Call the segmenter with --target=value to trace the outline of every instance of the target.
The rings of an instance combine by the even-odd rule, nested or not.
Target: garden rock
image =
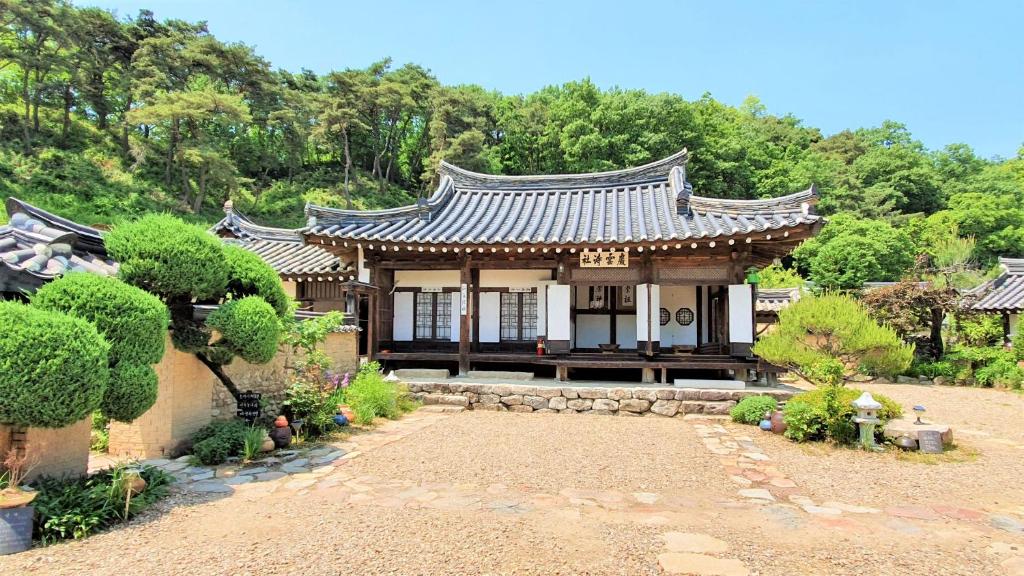
[[[611,412],[619,409],[619,402],[612,400],[601,398],[599,399],[595,399],[591,409],[594,411],[606,411]]]
[[[563,410],[567,408],[567,399],[560,396],[551,398],[548,402],[548,408],[555,410]]]
[[[619,404],[619,409],[624,411],[633,412],[645,412],[650,408],[651,402],[645,399],[636,399],[637,394],[634,392],[634,398],[622,400]]]
[[[675,415],[679,411],[680,401],[663,399],[655,402],[650,409],[652,413],[670,417]]]

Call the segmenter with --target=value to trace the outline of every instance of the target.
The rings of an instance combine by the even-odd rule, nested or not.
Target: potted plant
[[[0,476],[0,555],[12,554],[24,551],[31,548],[34,511],[31,504],[37,493],[24,487],[22,483],[35,464],[25,450],[13,447],[8,450],[2,463],[4,471]]]

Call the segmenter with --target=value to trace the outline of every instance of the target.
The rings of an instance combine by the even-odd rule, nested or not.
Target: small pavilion
[[[1001,315],[1003,320],[1004,340],[1008,344],[1019,329],[1019,318],[1024,309],[1024,259],[999,258],[999,264],[1002,269],[1001,275],[968,292],[978,299],[971,306],[974,311]]]

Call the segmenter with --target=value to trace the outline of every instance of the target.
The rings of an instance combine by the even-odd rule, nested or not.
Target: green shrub
[[[1011,351],[1002,351],[1002,353],[992,361],[974,371],[974,376],[978,384],[985,386],[993,386],[1016,389],[1020,389],[1024,383],[1024,369],[1018,366],[1015,356]]]
[[[236,299],[253,295],[262,297],[281,316],[288,314],[290,310],[291,300],[284,291],[278,273],[261,258],[255,254],[237,246],[225,245],[223,251],[229,268],[227,292]]]
[[[111,469],[99,472],[83,478],[71,479],[44,478],[33,483],[38,492],[33,504],[35,510],[34,529],[34,538],[45,545],[68,538],[79,539],[119,521],[130,519],[167,495],[169,483],[173,482],[173,477],[158,468],[147,466],[142,467],[141,475],[148,485],[141,493],[133,495],[126,510],[126,492],[127,486],[124,464]]]
[[[1018,329],[1012,340],[1012,349],[1015,355],[1016,360],[1020,361],[1024,361],[1024,325],[1021,325]]]
[[[970,383],[982,386],[998,386],[1010,388],[1020,388],[1024,382],[1024,370],[1017,365],[1017,351],[1007,349],[997,346],[979,347],[963,345],[958,345],[951,348],[945,359],[957,367],[956,382],[961,384]]]
[[[323,435],[333,430],[336,426],[333,420],[337,410],[337,405],[342,402],[330,391],[315,383],[302,380],[298,380],[287,390],[285,404],[291,408],[292,418],[303,420],[303,433],[309,438],[315,438]]]
[[[915,360],[910,369],[910,374],[916,376],[925,376],[929,378],[943,377],[953,381],[956,377],[959,370],[955,363],[948,359],[934,361],[920,360]]]
[[[223,345],[249,362],[260,364],[268,362],[273,359],[277,352],[280,335],[280,322],[272,306],[260,297],[250,296],[236,300],[232,300],[222,305],[207,318],[207,326],[220,332]]]
[[[201,300],[217,297],[223,294],[228,283],[229,270],[221,240],[197,226],[188,224],[173,216],[150,214],[130,223],[119,225],[105,236],[105,245],[111,256],[120,263],[119,277],[126,282],[169,300],[197,298]]]
[[[0,302],[0,418],[0,422],[24,426],[62,427],[89,417],[99,406],[108,382],[108,345],[92,324],[82,319],[51,311],[41,310],[16,302]]]
[[[83,272],[68,274],[41,287],[32,298],[32,306],[62,312],[80,317],[93,323],[110,345],[109,356],[112,364],[124,362],[149,365],[158,363],[164,355],[166,334],[169,321],[169,313],[166,306],[156,297],[140,289],[113,278]]]
[[[109,445],[109,433],[108,429],[109,419],[103,415],[101,411],[95,411],[92,415],[92,422],[90,434],[90,450],[97,452],[107,452]]]
[[[193,437],[192,453],[200,463],[207,465],[216,465],[225,462],[229,457],[240,456],[244,447],[246,435],[250,428],[243,420],[227,420],[214,422],[200,429]]]
[[[787,426],[786,436],[797,441],[818,440],[831,440],[838,443],[848,443],[854,441],[856,429],[851,420],[856,412],[852,404],[863,392],[857,389],[838,386],[825,386],[799,394],[788,401],[783,410],[784,420]],[[877,415],[884,423],[902,415],[902,408],[897,402],[881,394],[872,395],[882,406]]]
[[[267,431],[263,428],[259,426],[252,426],[246,430],[243,440],[242,457],[244,461],[249,461],[259,454],[264,440],[267,435]]]
[[[756,425],[762,420],[766,412],[773,412],[777,406],[777,402],[775,398],[768,396],[752,396],[741,399],[738,404],[731,409],[730,414],[733,421],[739,423]]]
[[[148,365],[143,365],[121,362],[111,370],[109,384],[101,404],[102,411],[107,417],[121,422],[130,423],[150,409],[156,401],[158,393],[158,376],[152,367]]]
[[[399,415],[398,399],[399,389],[397,385],[385,381],[382,375],[370,363],[361,367],[354,381],[349,387],[347,393],[348,401],[355,415],[358,423],[369,423],[376,417],[382,417],[392,419]]]
[[[960,319],[956,326],[956,332],[962,342],[968,346],[979,347],[997,346],[1001,343],[1003,336],[1003,328],[1001,316],[993,314],[977,314]]]

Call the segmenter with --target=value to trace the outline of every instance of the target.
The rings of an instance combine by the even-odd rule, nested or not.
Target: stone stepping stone
[[[645,492],[637,492],[632,494],[635,500],[640,503],[649,505],[654,504],[661,498],[658,494]]]
[[[290,474],[295,474],[311,472],[309,468],[305,466],[292,463],[287,463],[282,466],[280,470],[285,473]]]
[[[937,505],[932,507],[932,509],[943,516],[953,519],[969,521],[977,521],[982,519],[986,516],[983,512],[976,510],[952,506]]]
[[[254,480],[254,476],[250,475],[241,475],[233,477],[223,480],[223,484],[231,486],[245,484],[250,482]]]
[[[668,552],[658,555],[658,562],[663,571],[669,574],[681,574],[697,576],[749,576],[749,571],[740,560],[732,559],[723,559],[701,554]]]
[[[172,461],[168,459],[158,458],[160,459],[151,459],[142,461],[141,464],[145,466],[164,467]]]
[[[345,451],[336,451],[330,452],[318,457],[316,457],[311,460],[311,464],[316,465],[321,465],[330,463],[340,458],[346,454]]]
[[[181,471],[189,467],[187,462],[173,461],[163,466],[164,471],[173,472]]]
[[[767,461],[771,459],[763,454],[755,452],[743,452],[740,456],[756,461]]]
[[[918,506],[895,506],[884,509],[886,513],[895,517],[930,521],[940,520],[941,516],[929,508]]]
[[[879,509],[848,504],[840,502],[830,502],[832,501],[821,504],[825,507],[838,509],[844,512],[856,514],[874,514],[882,512]]]
[[[306,488],[310,487],[316,483],[316,479],[295,479],[297,480],[292,480],[284,485],[283,487],[288,490],[293,490],[297,491]]]
[[[242,469],[237,472],[236,476],[249,476],[261,474],[269,471],[268,467],[264,467],[260,466],[262,467],[257,467]]]
[[[195,474],[189,476],[189,481],[195,482],[212,479],[214,476],[214,470],[205,470],[205,471]]]
[[[771,501],[775,500],[774,496],[766,489],[743,489],[738,491],[739,495],[745,498],[760,500]]]
[[[1024,524],[1012,517],[999,515],[994,515],[989,518],[989,523],[994,527],[1011,533],[1024,534]]]
[[[256,475],[256,481],[271,481],[280,479],[289,476],[285,472],[274,471],[270,472],[266,472],[262,473]]]
[[[333,449],[329,447],[322,447],[311,450],[305,454],[310,458],[314,458],[326,455],[333,451]]]
[[[838,516],[842,514],[842,510],[835,508],[823,506],[807,505],[803,505],[802,507],[804,511],[810,514],[820,516]]]
[[[665,542],[666,549],[671,552],[683,552],[703,554],[716,554],[728,551],[728,544],[721,540],[708,535],[696,533],[673,532],[669,532],[661,535]]]
[[[797,484],[791,480],[787,478],[772,478],[768,481],[771,485],[779,488],[793,488],[797,487]]]
[[[191,486],[191,490],[195,492],[206,493],[230,493],[233,491],[231,487],[226,485],[222,482],[205,481],[203,482],[197,482]]]

